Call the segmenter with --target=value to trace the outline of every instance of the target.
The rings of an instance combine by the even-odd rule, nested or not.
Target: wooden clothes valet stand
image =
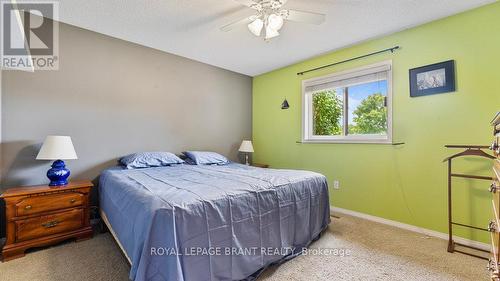
[[[488,251],[471,246],[458,243],[453,240],[453,225],[484,231],[489,231],[488,229],[460,223],[454,222],[452,218],[452,178],[454,177],[471,179],[486,180],[490,181],[494,178],[486,176],[473,175],[453,173],[452,170],[452,160],[456,158],[467,156],[476,156],[491,159],[495,159],[495,157],[483,151],[482,149],[488,149],[490,146],[468,145],[445,145],[446,148],[463,148],[465,150],[444,159],[443,162],[448,162],[448,230],[448,252],[452,253],[457,252],[471,256],[484,259],[488,259],[488,258],[463,251],[455,249],[455,245],[457,245],[479,251],[489,253]]]

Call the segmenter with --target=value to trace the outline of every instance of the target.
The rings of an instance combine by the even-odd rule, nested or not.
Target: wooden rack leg
[[[452,233],[452,194],[451,190],[452,176],[451,178],[452,170],[451,159],[448,159],[448,230],[448,247],[447,251],[451,253],[455,252],[454,251],[454,245]]]

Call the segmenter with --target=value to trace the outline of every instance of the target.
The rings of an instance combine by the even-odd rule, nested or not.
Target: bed
[[[131,265],[130,280],[154,280],[253,280],[266,268],[299,255],[303,248],[319,237],[330,221],[327,179],[321,174],[307,171],[266,169],[232,163],[223,166],[179,165],[163,167],[139,169],[110,168],[101,174],[99,188],[100,209],[103,218]]]

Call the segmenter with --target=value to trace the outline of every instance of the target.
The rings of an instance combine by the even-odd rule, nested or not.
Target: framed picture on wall
[[[416,97],[437,94],[446,93],[455,91],[455,62],[453,60],[443,62],[411,69],[409,70],[410,80],[410,97]]]

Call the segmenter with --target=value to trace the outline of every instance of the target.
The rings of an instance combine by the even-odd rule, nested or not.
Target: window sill
[[[393,145],[392,140],[388,139],[339,139],[333,140],[329,139],[331,140],[303,140],[296,143],[307,144],[359,144],[382,144],[389,145],[387,144]]]

